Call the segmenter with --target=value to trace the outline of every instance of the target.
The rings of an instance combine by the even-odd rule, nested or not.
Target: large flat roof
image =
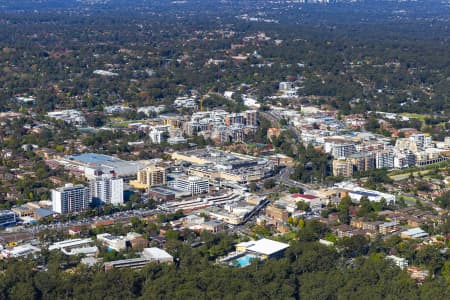
[[[267,255],[271,255],[281,251],[284,250],[289,247],[289,244],[279,242],[264,238],[254,242],[255,243],[251,246],[247,247],[247,250],[261,254]]]
[[[115,162],[122,161],[121,159],[111,156],[101,154],[91,153],[85,153],[78,155],[68,156],[67,158],[71,160],[74,160],[88,164],[100,164],[110,162]]]
[[[159,248],[153,247],[151,248],[145,248],[143,252],[145,257],[148,258],[156,260],[170,259],[170,260],[174,258],[168,253],[164,250]]]
[[[135,174],[139,170],[145,167],[149,164],[149,161],[128,161],[115,157],[101,154],[93,153],[83,153],[83,154],[67,156],[65,158],[67,162],[72,162],[75,164],[79,164],[100,169],[105,173],[112,171],[114,171],[120,176]]]

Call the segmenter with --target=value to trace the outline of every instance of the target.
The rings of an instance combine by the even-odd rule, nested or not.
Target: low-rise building
[[[427,233],[419,227],[415,227],[417,228],[412,228],[405,231],[401,232],[400,236],[403,238],[414,239],[419,238],[423,238],[428,236],[428,233]]]
[[[390,256],[386,256],[386,259],[390,260],[396,265],[402,269],[404,269],[408,267],[408,261],[404,258],[399,257],[394,255],[388,255]]]
[[[272,218],[277,221],[283,223],[287,222],[288,218],[288,210],[287,212],[284,208],[274,205],[270,205],[266,207],[265,211],[265,215],[268,217]]]
[[[379,231],[380,233],[385,235],[388,234],[393,233],[399,230],[399,223],[394,221],[392,222],[387,222],[379,225]]]
[[[282,256],[284,252],[289,246],[289,244],[279,242],[264,238],[256,241],[243,242],[236,245],[236,250],[239,252],[246,252],[257,255],[262,259],[264,259]]]
[[[116,236],[108,233],[103,233],[105,234],[98,234],[97,236],[97,240],[104,244],[108,248],[119,252],[120,251],[126,249],[127,245],[127,239],[124,237],[120,236]]]
[[[202,230],[210,232],[215,233],[222,231],[225,229],[225,224],[222,222],[215,220],[211,220],[201,224],[201,226]]]
[[[30,255],[35,255],[36,253],[41,251],[39,248],[34,246],[30,244],[25,244],[17,246],[16,246],[11,249],[4,249],[0,251],[1,256],[3,259],[14,258],[26,257]]]
[[[141,254],[140,258],[127,259],[108,262],[107,261],[104,265],[105,272],[113,269],[124,268],[128,268],[139,269],[150,263],[173,263],[173,258],[170,254],[163,250],[155,247],[151,248],[145,248]]]
[[[164,263],[172,263],[173,261],[173,256],[172,256],[164,250],[159,248],[153,247],[151,248],[145,248],[143,251],[143,257],[148,259],[153,262]]]

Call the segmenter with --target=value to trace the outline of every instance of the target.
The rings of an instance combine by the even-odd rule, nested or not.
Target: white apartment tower
[[[124,203],[123,190],[123,178],[118,178],[111,174],[103,174],[96,176],[89,181],[90,187],[89,185],[90,198],[94,203],[111,204],[116,205],[120,205]]]
[[[80,185],[66,184],[65,186],[57,189],[52,190],[52,210],[60,214],[64,214],[83,211],[89,207],[89,190],[86,186]]]

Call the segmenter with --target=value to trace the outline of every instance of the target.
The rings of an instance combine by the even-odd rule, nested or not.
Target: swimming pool
[[[236,259],[235,262],[236,266],[241,267],[245,267],[251,264],[252,259],[258,258],[254,255],[248,254],[246,255]]]

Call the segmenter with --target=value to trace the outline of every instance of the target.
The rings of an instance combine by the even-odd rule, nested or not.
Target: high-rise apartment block
[[[64,214],[83,211],[89,207],[89,190],[86,186],[80,185],[66,184],[65,186],[57,189],[52,190],[52,210],[58,213]]]
[[[123,190],[123,179],[115,177],[113,174],[95,174],[97,175],[89,180],[89,186],[90,198],[93,203],[98,204],[107,204],[120,205],[124,203]]]
[[[166,185],[167,179],[166,168],[158,166],[150,166],[137,172],[137,180],[129,182],[130,184],[137,188],[148,189],[151,187],[156,186]]]

